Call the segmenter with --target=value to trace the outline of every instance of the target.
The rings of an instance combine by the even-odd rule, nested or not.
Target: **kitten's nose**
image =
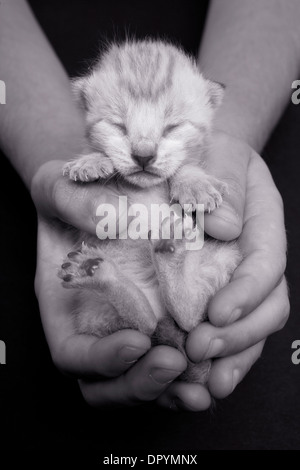
[[[144,156],[132,154],[132,159],[143,169],[145,169],[149,164],[155,158],[154,155]]]

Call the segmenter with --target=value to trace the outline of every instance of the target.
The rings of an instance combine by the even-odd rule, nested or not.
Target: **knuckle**
[[[137,380],[133,377],[130,377],[130,374],[123,374],[117,378],[118,382],[117,386],[118,390],[118,400],[112,400],[112,394],[110,397],[111,401],[114,402],[126,403],[129,406],[134,406],[140,403],[143,399],[139,397]]]
[[[277,332],[284,328],[289,318],[290,314],[290,303],[288,298],[286,298],[284,305],[280,312],[281,316],[281,317]]]
[[[283,250],[280,252],[276,251],[276,256],[274,256],[274,250],[267,247],[262,247],[257,253],[260,258],[258,261],[260,261],[260,271],[263,276],[267,279],[272,279],[279,284],[285,271],[287,262],[286,254]]]
[[[51,357],[53,362],[55,366],[60,372],[69,376],[74,376],[74,371],[69,359],[68,360],[68,355],[67,350],[64,344],[62,345],[56,345],[55,347],[51,347],[50,350]]]
[[[246,348],[248,348],[256,344],[258,340],[256,331],[249,328],[249,330],[248,331],[244,331],[244,333],[245,334],[241,335],[241,340],[243,344]]]
[[[57,216],[63,220],[64,219],[63,215],[65,212],[68,205],[69,205],[70,199],[66,190],[65,191],[66,186],[64,181],[59,179],[53,184],[51,192],[51,197]]]
[[[129,405],[134,406],[142,402],[146,402],[151,401],[156,398],[159,393],[157,391],[157,387],[152,385],[148,378],[146,380],[146,376],[143,380],[141,377],[129,378],[124,374],[123,379],[125,382],[123,388],[126,394],[126,400]],[[163,384],[161,388],[163,391]]]
[[[30,192],[31,190],[31,196],[39,212],[46,212],[48,216],[49,208],[54,211],[55,207],[55,202],[57,198],[61,191],[62,183],[66,183],[59,176],[61,173],[61,162],[49,161],[41,166],[37,171],[33,178],[32,177]]]
[[[129,384],[128,388],[127,399],[129,404],[133,406],[145,401],[153,400],[153,396],[149,397],[149,390],[148,392],[143,388],[145,387],[136,387],[132,385],[130,386]]]
[[[287,258],[286,253],[282,251],[281,253],[277,254],[276,262],[277,266],[277,273],[278,271],[281,275],[285,272],[287,264]]]
[[[49,165],[49,162],[40,166],[40,167],[36,172],[33,177],[31,181],[30,191],[32,199],[38,208],[40,200],[41,194],[46,190],[44,189],[48,187],[49,181],[49,173],[48,169]]]
[[[221,367],[217,367],[210,375],[208,382],[208,387],[210,392],[212,396],[216,398],[223,399],[230,395],[232,391],[232,378],[233,370],[232,365],[228,365],[228,363],[223,363]]]
[[[97,400],[94,392],[86,384],[79,380],[79,387],[84,400],[89,406],[94,407],[99,406],[99,404]]]
[[[61,353],[59,350],[52,350],[51,353],[51,357],[54,364],[56,368],[62,372],[64,372],[66,371],[65,362]]]

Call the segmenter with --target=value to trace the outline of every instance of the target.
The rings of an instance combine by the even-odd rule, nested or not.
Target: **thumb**
[[[97,215],[97,209],[100,204],[108,204],[114,209],[114,213],[116,217],[115,221],[119,222],[119,193],[114,185],[101,185],[97,182],[93,183],[76,183],[62,176],[62,171],[65,161],[56,160],[52,160],[41,166],[32,181],[31,190],[32,198],[39,213],[46,217],[55,217],[66,223],[91,234],[96,235],[96,228],[99,218]]]
[[[228,185],[228,191],[223,197],[223,202],[219,208],[215,210],[210,214],[205,214],[205,232],[209,235],[219,240],[228,241],[235,239],[240,235],[243,227],[243,220],[246,191],[247,170],[252,150],[247,144],[226,134],[219,132],[212,133],[212,143],[209,150],[207,165],[207,172],[220,179]]]

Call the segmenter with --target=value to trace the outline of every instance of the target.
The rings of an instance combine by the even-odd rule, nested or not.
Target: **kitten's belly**
[[[146,217],[151,215],[151,209],[156,206],[169,202],[169,188],[166,182],[160,185],[149,188],[143,189],[124,188],[127,194],[129,204],[143,204],[145,207],[145,214],[144,227],[141,231],[141,235],[147,239],[133,240],[129,238],[126,240],[113,241],[109,243],[108,249],[116,250],[116,257],[121,270],[143,291],[151,306],[157,319],[161,319],[166,313],[164,305],[161,298],[156,272],[152,260],[150,243],[148,239],[148,233],[151,228],[151,217]]]
[[[157,319],[161,319],[166,313],[165,307],[160,294],[158,281],[151,255],[151,247],[148,238],[148,233],[151,228],[147,222],[151,221],[144,218],[144,226],[140,233],[145,239],[132,240],[129,232],[126,240],[110,240],[102,241],[98,238],[87,236],[83,234],[82,240],[96,244],[110,257],[119,268],[121,272],[125,275],[136,285],[141,289],[149,302]],[[128,207],[133,204],[143,204],[145,207],[145,216],[151,213],[151,208],[155,204],[169,203],[169,190],[166,182],[161,185],[145,189],[136,189],[126,186],[122,187],[122,193],[127,195],[128,199]]]
[[[156,224],[159,220],[159,214],[160,206],[167,204],[170,205],[169,187],[167,182],[153,187],[141,189],[135,189],[131,187],[125,187],[128,198],[128,204],[134,212],[139,211],[138,218],[143,228],[141,231],[141,237],[147,240],[149,230],[154,230]]]

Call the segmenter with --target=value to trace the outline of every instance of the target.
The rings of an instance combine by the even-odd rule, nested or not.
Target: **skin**
[[[28,8],[24,0],[1,1],[0,10],[0,75],[9,87],[7,104],[0,107],[0,144],[31,192],[38,214],[38,259],[35,286],[45,332],[54,363],[63,371],[78,379],[84,399],[93,406],[133,405],[142,401],[156,400],[159,405],[176,410],[199,411],[210,407],[211,397],[224,398],[231,393],[260,355],[266,338],[284,325],[290,308],[284,278],[286,247],[282,201],[266,166],[258,154],[283,110],[293,81],[297,76],[300,56],[297,19],[300,14],[300,6],[298,0],[273,0],[271,9],[269,0],[242,1],[232,0],[212,2],[199,57],[200,66],[209,77],[227,84],[226,98],[218,116],[208,168],[211,173],[229,183],[230,191],[222,207],[206,218],[206,232],[222,240],[231,240],[241,234],[240,242],[245,256],[231,283],[217,294],[209,306],[210,325],[201,325],[192,332],[187,342],[187,352],[193,360],[215,357],[207,389],[197,384],[184,384],[174,380],[187,367],[184,358],[177,350],[162,346],[150,349],[150,339],[136,331],[124,330],[103,339],[74,334],[70,318],[70,292],[62,289],[55,272],[72,244],[66,223],[95,234],[95,208],[102,202],[116,202],[109,187],[101,188],[97,185],[77,186],[61,176],[64,162],[81,152],[84,129],[82,117],[74,105],[70,94],[68,78]],[[210,346],[212,338],[220,341]],[[277,34],[283,28],[286,34]],[[258,61],[261,67],[252,67]]]

